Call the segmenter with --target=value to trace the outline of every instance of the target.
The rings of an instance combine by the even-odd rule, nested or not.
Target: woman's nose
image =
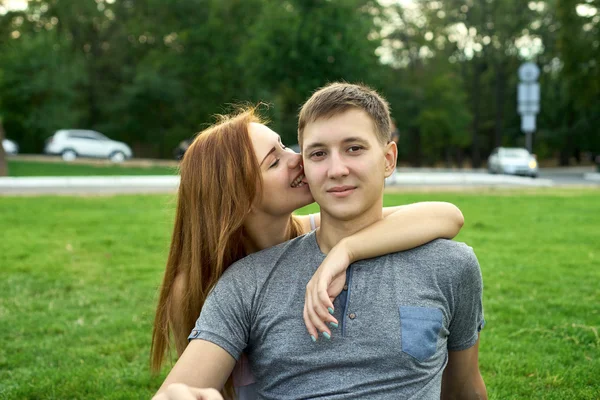
[[[289,169],[294,169],[302,165],[302,159],[301,155],[292,151],[289,155],[288,164]]]
[[[288,152],[298,155],[300,153],[297,153],[294,149],[290,147],[286,147],[285,150]]]

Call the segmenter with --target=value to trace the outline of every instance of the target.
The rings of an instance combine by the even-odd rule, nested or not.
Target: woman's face
[[[263,182],[262,195],[255,207],[266,214],[277,216],[288,214],[299,208],[314,202],[313,198],[304,178],[301,156],[283,145],[279,135],[264,125],[252,122],[248,128],[261,173]]]

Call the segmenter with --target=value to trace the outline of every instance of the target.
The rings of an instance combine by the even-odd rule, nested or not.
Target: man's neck
[[[381,204],[378,204],[358,217],[351,220],[344,221],[335,218],[323,210],[321,210],[321,225],[317,232],[317,242],[322,252],[326,254],[338,243],[343,239],[361,230],[382,219],[383,217]]]
[[[244,246],[248,254],[256,252],[273,246],[282,243],[290,238],[289,236],[291,227],[291,221],[289,215],[278,217],[252,214],[245,219],[244,227],[247,235],[244,239]]]

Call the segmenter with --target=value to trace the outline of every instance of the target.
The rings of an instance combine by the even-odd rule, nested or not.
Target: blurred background
[[[486,167],[488,155],[498,146],[526,147],[517,109],[518,67],[525,61],[532,61],[540,67],[541,102],[532,148],[541,166],[591,164],[600,147],[600,0],[457,0],[339,1],[305,0],[274,1],[258,0],[0,0],[0,115],[6,137],[18,145],[20,154],[43,153],[49,137],[60,129],[93,129],[111,139],[127,143],[135,158],[177,158],[189,139],[213,121],[213,114],[231,111],[227,104],[262,101],[271,105],[265,112],[288,146],[296,143],[297,110],[314,89],[330,81],[364,82],[382,92],[389,101],[399,134],[400,166]]]

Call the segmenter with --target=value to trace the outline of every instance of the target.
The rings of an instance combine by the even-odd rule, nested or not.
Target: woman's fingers
[[[333,323],[333,327],[337,326],[337,321],[331,314],[333,311],[333,304],[331,304],[330,310],[322,305],[320,301],[314,285],[310,286],[307,291],[306,300],[306,308],[308,317],[317,330],[323,333],[323,336],[329,340],[331,337],[331,332],[327,324]]]
[[[320,299],[317,291],[313,290],[311,294],[311,308],[315,317],[324,324],[327,324],[331,322],[337,322],[333,316],[334,309],[333,304],[329,302],[329,305],[324,305]],[[311,314],[309,308],[309,317]],[[318,329],[318,324],[315,324],[317,327]]]
[[[305,303],[303,313],[303,318],[311,336],[317,339],[316,330],[322,332],[325,338],[330,339],[332,334],[331,328],[337,328],[339,324],[336,318],[332,315],[334,311],[333,299],[341,293],[344,287],[346,277],[345,272],[350,262],[342,255],[335,256],[333,250],[323,262],[307,285],[305,296]]]
[[[316,329],[308,315],[308,310],[307,312],[308,307],[307,302],[308,304],[308,294],[306,294],[305,297],[305,302],[303,312],[303,317],[305,325],[310,336],[314,343],[318,338],[318,333]]]
[[[306,306],[308,318],[314,327],[320,332],[325,333],[323,336],[326,338],[330,338],[331,334],[323,321],[315,311],[314,309],[314,305],[312,293],[308,292],[306,299]]]
[[[337,297],[337,294],[330,296],[330,293],[328,293],[328,289],[330,284],[330,279],[322,274],[321,274],[317,282],[316,289],[316,293],[318,302],[324,309],[328,310],[334,308],[332,301],[331,302],[330,297]]]

